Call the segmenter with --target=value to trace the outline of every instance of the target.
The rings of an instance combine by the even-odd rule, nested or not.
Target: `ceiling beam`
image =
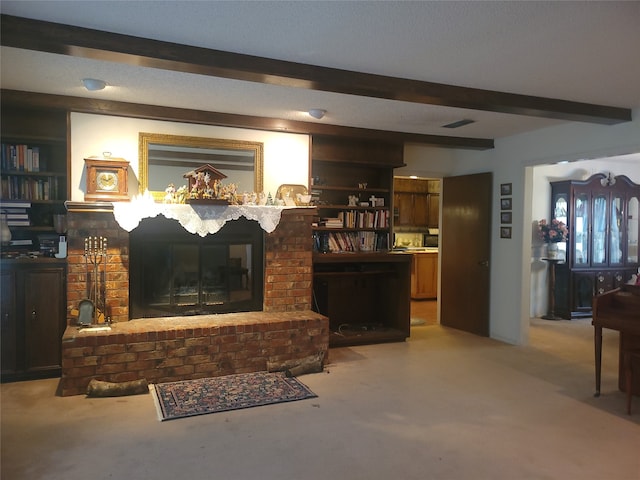
[[[122,63],[126,64],[282,86],[293,87],[345,94],[467,109],[611,125],[631,120],[631,109],[455,86],[297,63],[185,45],[13,16],[1,15],[1,43],[6,46]]]
[[[336,136],[400,143],[413,143],[444,148],[454,148],[474,150],[485,150],[495,148],[493,139],[429,135],[377,130],[289,120],[179,108],[103,100],[91,98],[57,95],[11,90],[1,90],[2,107],[43,107],[74,112],[158,120],[231,127],[302,134]]]

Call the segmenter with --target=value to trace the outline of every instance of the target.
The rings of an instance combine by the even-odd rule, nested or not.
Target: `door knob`
[[[483,260],[478,262],[478,265],[484,267],[488,267],[489,265],[489,261],[487,260]]]

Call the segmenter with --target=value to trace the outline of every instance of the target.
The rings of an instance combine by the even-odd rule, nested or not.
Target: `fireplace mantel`
[[[129,232],[138,226],[141,220],[162,215],[167,218],[177,220],[184,229],[193,234],[197,234],[203,237],[209,234],[213,234],[219,231],[227,221],[236,220],[241,217],[257,221],[263,230],[269,233],[273,232],[278,225],[283,210],[300,207],[276,206],[241,205],[216,205],[164,204],[143,199],[135,199],[130,202],[117,202],[113,204],[113,211],[116,221],[120,227]]]

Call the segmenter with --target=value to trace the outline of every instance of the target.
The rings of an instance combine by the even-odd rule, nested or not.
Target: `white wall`
[[[264,143],[264,191],[274,196],[279,185],[284,184],[297,184],[308,185],[309,173],[309,137],[305,135],[203,125],[138,119],[132,118],[76,113],[71,113],[71,201],[84,201],[86,176],[83,159],[92,156],[101,156],[103,152],[111,152],[112,156],[126,159],[130,162],[129,175],[129,195],[133,197],[138,191],[138,133],[143,132],[255,141]],[[175,180],[175,185],[181,185],[184,179],[180,178]]]
[[[419,175],[440,177],[493,171],[493,207],[491,261],[490,337],[514,344],[522,344],[528,341],[528,326],[531,314],[532,272],[539,268],[537,259],[533,253],[532,223],[538,219],[548,217],[549,207],[548,179],[543,180],[548,184],[541,189],[539,177],[534,183],[533,166],[548,165],[563,161],[598,158],[640,152],[640,110],[634,110],[633,121],[613,126],[604,126],[580,123],[572,123],[496,140],[494,149],[480,152],[422,147],[418,145],[408,145],[405,149],[405,167],[396,171],[398,175]],[[499,239],[499,186],[503,183],[513,183],[513,230],[511,239]],[[629,178],[640,178],[640,165],[630,165]],[[624,173],[616,169],[607,168],[617,174]],[[536,306],[538,300],[546,302],[546,298],[536,298]],[[538,280],[533,288],[539,289]]]

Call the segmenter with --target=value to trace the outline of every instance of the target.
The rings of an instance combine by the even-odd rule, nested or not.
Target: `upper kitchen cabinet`
[[[410,228],[437,228],[439,224],[439,202],[440,180],[394,178],[394,227],[402,229],[403,227]]]
[[[555,313],[565,318],[590,316],[593,296],[615,288],[628,281],[640,265],[638,242],[640,235],[639,217],[640,209],[640,185],[633,183],[627,176],[608,177],[602,174],[597,174],[584,181],[572,180],[551,182],[552,196],[552,209],[551,216],[566,223],[569,230],[569,238],[566,245],[566,262],[556,266]]]

